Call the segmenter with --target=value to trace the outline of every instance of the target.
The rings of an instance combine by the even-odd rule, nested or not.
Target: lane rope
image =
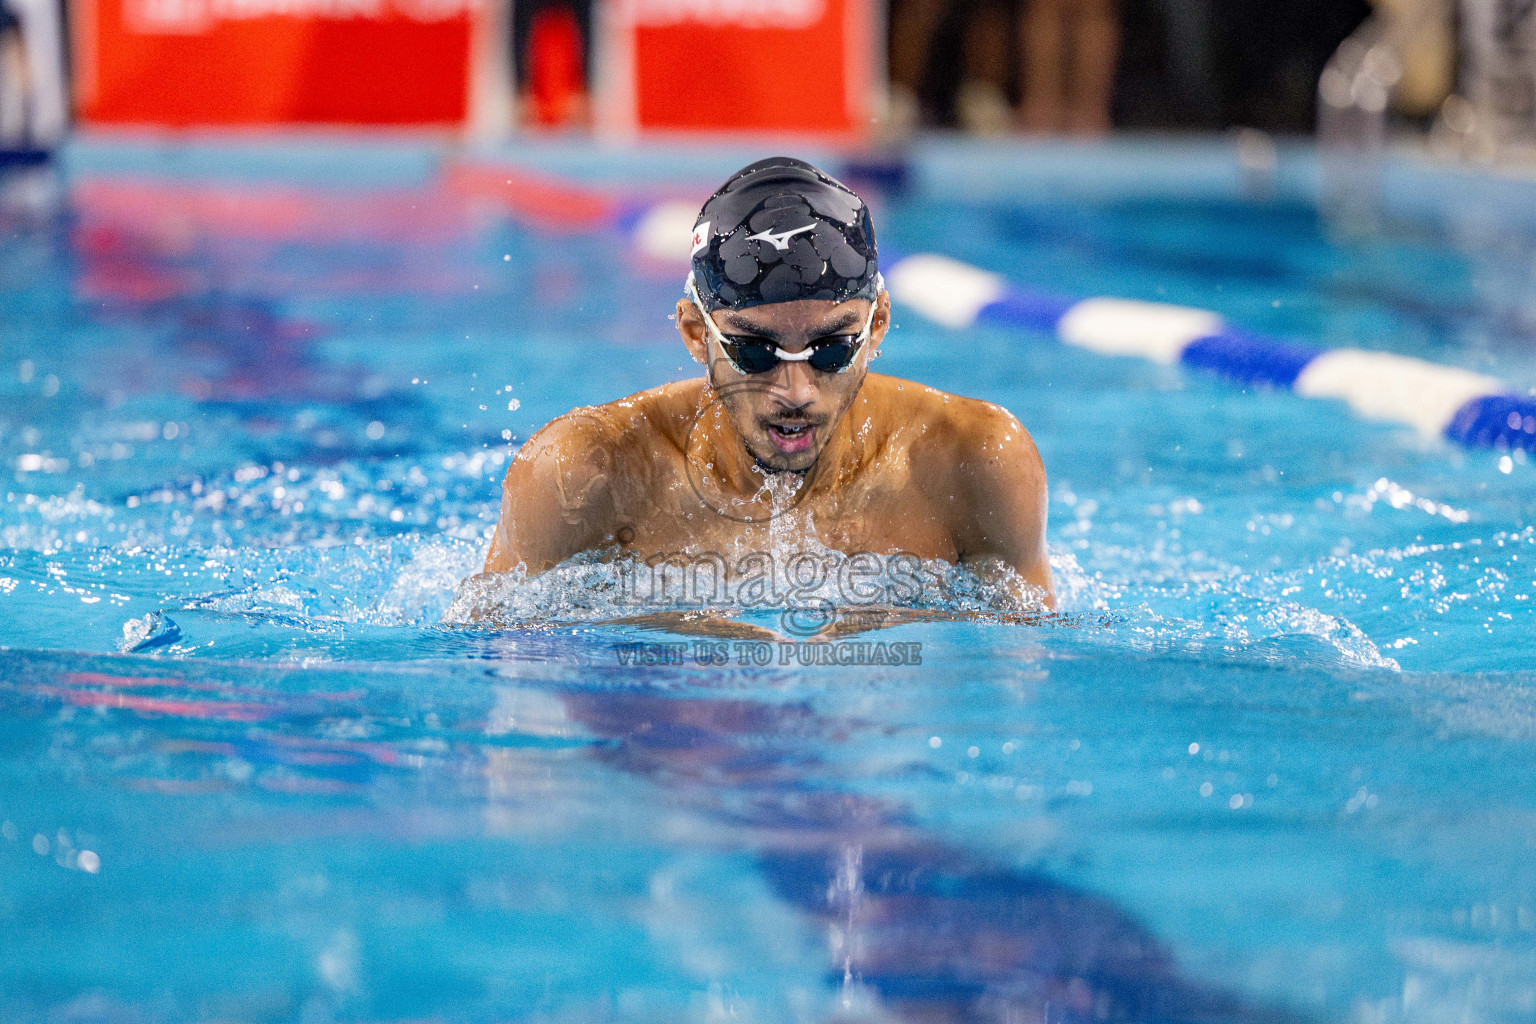
[[[991,325],[1053,335],[1063,343],[1105,355],[1138,357],[1163,365],[1184,365],[1212,372],[1241,385],[1287,389],[1305,397],[1342,400],[1361,418],[1410,425],[1426,438],[1443,437],[1466,446],[1536,451],[1536,397],[1517,393],[1494,377],[1398,354],[1349,348],[1323,349],[1243,331],[1212,311],[1176,305],[1114,298],[1077,299],[1021,288],[999,275],[938,254],[925,253],[896,258],[884,272],[892,298],[939,325],[954,329]]]

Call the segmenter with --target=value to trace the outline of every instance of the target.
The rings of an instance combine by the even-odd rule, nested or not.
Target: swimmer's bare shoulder
[[[1047,483],[1042,460],[1029,432],[1010,411],[994,403],[955,395],[908,381],[884,377],[879,384],[905,423],[918,425],[909,450],[914,477],[930,482],[923,489],[939,498],[962,562],[979,567],[997,560],[1015,569],[1025,581],[1046,591],[1050,605],[1054,606],[1046,541]]]
[[[554,419],[522,444],[504,477],[500,517],[485,563],[485,572],[507,572],[522,563],[530,574],[542,572],[578,553],[602,547],[614,541],[618,508],[625,504],[626,490],[650,475],[634,470],[674,449],[680,452],[697,407],[699,382],[685,381],[656,388],[598,406],[581,407]]]

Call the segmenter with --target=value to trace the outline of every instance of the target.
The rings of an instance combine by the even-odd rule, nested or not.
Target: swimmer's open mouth
[[[793,454],[809,450],[814,442],[815,434],[815,426],[808,422],[797,421],[793,422],[771,422],[765,425],[767,432],[775,447],[783,454]]]

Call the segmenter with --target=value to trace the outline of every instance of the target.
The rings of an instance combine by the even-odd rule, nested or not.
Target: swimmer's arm
[[[1070,619],[1052,612],[1028,611],[997,611],[981,614],[975,612],[938,609],[893,607],[877,609],[873,608],[845,611],[809,639],[813,641],[836,641],[882,629],[915,623],[946,622],[973,622],[979,620],[995,623],[1035,626],[1051,624],[1075,625]]]
[[[594,620],[593,625],[625,626],[656,630],[684,635],[708,637],[716,639],[767,642],[788,642],[789,638],[771,629],[732,618],[727,613],[699,610],[657,612],[605,620]]]
[[[984,575],[999,563],[1016,571],[1026,583],[1044,590],[1046,606],[1056,608],[1045,539],[1048,505],[1045,470],[1033,440],[1016,418],[999,407],[986,404],[967,427],[954,464],[954,492],[959,498],[955,536],[960,561]]]
[[[504,479],[500,516],[485,563],[485,572],[507,572],[522,563],[531,575],[545,571],[577,553],[597,548],[611,539],[608,528],[611,511],[609,488],[613,478],[614,450],[611,442],[587,416],[568,414],[551,422],[521,446]]]

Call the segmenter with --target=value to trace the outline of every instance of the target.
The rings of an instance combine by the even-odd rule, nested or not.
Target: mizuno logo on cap
[[[789,247],[789,239],[796,235],[813,230],[815,226],[814,222],[801,227],[777,233],[770,230],[765,230],[754,235],[748,236],[747,240],[759,240],[771,243],[777,250],[786,251]]]

